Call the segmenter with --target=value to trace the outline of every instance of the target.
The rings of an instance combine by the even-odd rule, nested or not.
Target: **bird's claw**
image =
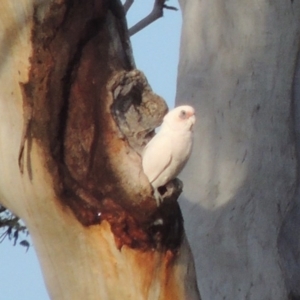
[[[163,200],[163,198],[161,194],[159,193],[158,189],[154,189],[154,197],[156,200],[157,207],[158,207],[162,204]]]

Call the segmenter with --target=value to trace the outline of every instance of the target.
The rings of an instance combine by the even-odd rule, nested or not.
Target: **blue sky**
[[[165,10],[164,17],[160,19],[132,37],[132,45],[137,68],[144,72],[153,90],[167,101],[169,107],[173,107],[175,98],[177,70],[179,53],[179,45],[181,21],[181,15],[179,11],[175,12],[169,10]],[[49,300],[37,259],[32,246],[26,254],[26,248],[19,246],[14,247],[12,242],[7,239],[0,245],[0,300]],[[129,27],[134,24],[144,16],[151,11],[154,0],[136,0],[128,14],[128,19]],[[178,3],[174,0],[169,0],[168,5],[179,7]]]

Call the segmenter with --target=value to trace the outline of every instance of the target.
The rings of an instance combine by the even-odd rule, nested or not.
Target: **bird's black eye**
[[[186,119],[187,115],[186,111],[185,110],[181,110],[180,114],[180,118],[185,119]]]

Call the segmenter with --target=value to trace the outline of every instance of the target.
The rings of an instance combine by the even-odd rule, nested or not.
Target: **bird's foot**
[[[158,207],[162,204],[163,200],[163,198],[159,191],[157,190],[159,189],[154,189],[154,198],[156,199],[156,203]]]

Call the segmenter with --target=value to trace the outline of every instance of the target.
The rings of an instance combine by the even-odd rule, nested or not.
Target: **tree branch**
[[[132,5],[134,1],[135,0],[126,0],[123,6],[125,13],[126,15]]]
[[[152,12],[147,16],[129,29],[129,35],[131,36],[143,29],[155,21],[163,16],[163,10],[164,8],[172,10],[179,10],[175,7],[165,5],[166,0],[155,0]],[[124,6],[126,4],[125,2]],[[130,1],[125,1],[128,2]]]

